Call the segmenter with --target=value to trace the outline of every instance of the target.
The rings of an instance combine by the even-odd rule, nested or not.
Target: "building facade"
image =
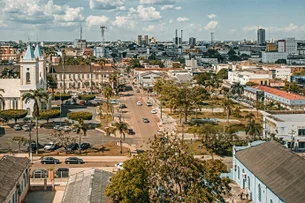
[[[285,59],[286,61],[288,57],[288,53],[284,52],[267,52],[263,51],[262,54],[262,62],[265,63],[274,63],[278,60],[281,59]]]
[[[19,203],[24,201],[29,190],[30,184],[30,179],[29,175],[30,171],[30,160],[26,158],[15,157],[11,156],[5,156],[0,159],[0,178],[5,184],[0,184],[0,202],[5,203]]]
[[[190,37],[189,40],[189,45],[191,46],[195,46],[196,44],[196,38],[192,37]]]
[[[258,29],[257,32],[257,44],[260,45],[264,45],[265,43],[265,29]]]
[[[142,44],[142,35],[138,35],[137,37],[137,41],[136,42],[138,46],[141,46]]]
[[[279,40],[278,41],[278,52],[285,53],[287,53],[289,55],[296,55],[298,54],[297,45],[297,40],[296,42],[295,38],[285,38],[287,39]]]
[[[13,47],[9,46],[0,46],[0,60],[17,60],[17,49]]]

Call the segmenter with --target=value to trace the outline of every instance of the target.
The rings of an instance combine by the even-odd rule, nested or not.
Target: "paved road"
[[[123,115],[123,120],[129,124],[129,125],[131,129],[132,127],[136,134],[132,136],[127,136],[129,137],[133,137],[136,139],[137,145],[138,148],[147,149],[147,143],[149,139],[153,138],[156,133],[159,129],[157,125],[158,122],[160,121],[157,115],[155,115],[151,114],[151,109],[154,107],[149,107],[144,103],[148,100],[147,99],[144,95],[140,93],[130,92],[125,92],[133,94],[133,96],[123,97],[120,98],[120,102],[126,104],[127,108],[127,113]],[[148,118],[150,122],[151,123],[143,123],[142,118]],[[141,101],[143,105],[141,106],[137,106],[137,101]],[[153,102],[152,98],[150,101]]]

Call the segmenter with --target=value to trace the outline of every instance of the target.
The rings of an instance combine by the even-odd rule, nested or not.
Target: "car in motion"
[[[148,123],[151,122],[147,119],[149,118],[143,118],[142,121],[143,119],[143,123]]]
[[[137,101],[137,106],[142,106],[142,102],[141,101]]]
[[[41,161],[42,164],[58,164],[61,162],[59,160],[54,158],[55,157],[43,157]]]
[[[157,114],[157,110],[156,109],[152,109],[151,112],[153,114]]]
[[[81,164],[85,162],[81,159],[77,157],[69,157],[65,159],[65,163],[68,164]]]
[[[149,101],[147,101],[146,104],[148,106],[152,106],[152,103]]]

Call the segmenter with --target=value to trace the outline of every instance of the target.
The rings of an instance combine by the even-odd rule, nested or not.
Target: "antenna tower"
[[[82,40],[82,25],[80,28],[80,40]]]
[[[104,46],[104,42],[105,38],[104,40],[105,29],[108,27],[106,27],[102,25],[103,26],[100,26],[101,33],[102,41],[102,46]]]
[[[214,41],[214,34],[215,33],[211,32],[211,45]]]

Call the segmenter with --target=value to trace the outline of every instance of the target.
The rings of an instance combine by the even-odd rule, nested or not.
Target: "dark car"
[[[59,160],[54,158],[55,157],[43,157],[41,161],[42,164],[58,164],[61,162]]]
[[[81,164],[85,162],[81,159],[76,157],[68,157],[70,158],[66,158],[65,163],[68,164]]]
[[[44,169],[37,169],[35,170],[34,170],[32,174],[32,178],[48,178],[48,171]]]
[[[118,107],[121,108],[127,108],[126,104],[122,104]]]
[[[32,143],[31,145],[32,146],[28,146],[27,150],[28,148],[28,151],[30,151],[30,147],[32,148],[32,151],[36,151],[37,150],[36,143]],[[44,146],[38,143],[38,149],[44,148]]]
[[[127,131],[129,136],[130,135],[134,135],[136,133],[132,130],[134,129],[129,129]]]
[[[79,148],[82,150],[85,150],[90,148],[92,146],[88,143],[82,143]]]
[[[71,152],[72,151],[77,150],[79,147],[80,146],[76,143],[72,143],[74,144],[69,145],[66,150]]]
[[[143,123],[148,123],[151,122],[147,119],[149,118],[143,118]]]
[[[65,178],[69,177],[69,169],[67,168],[58,168],[55,174],[56,177],[61,178]]]

